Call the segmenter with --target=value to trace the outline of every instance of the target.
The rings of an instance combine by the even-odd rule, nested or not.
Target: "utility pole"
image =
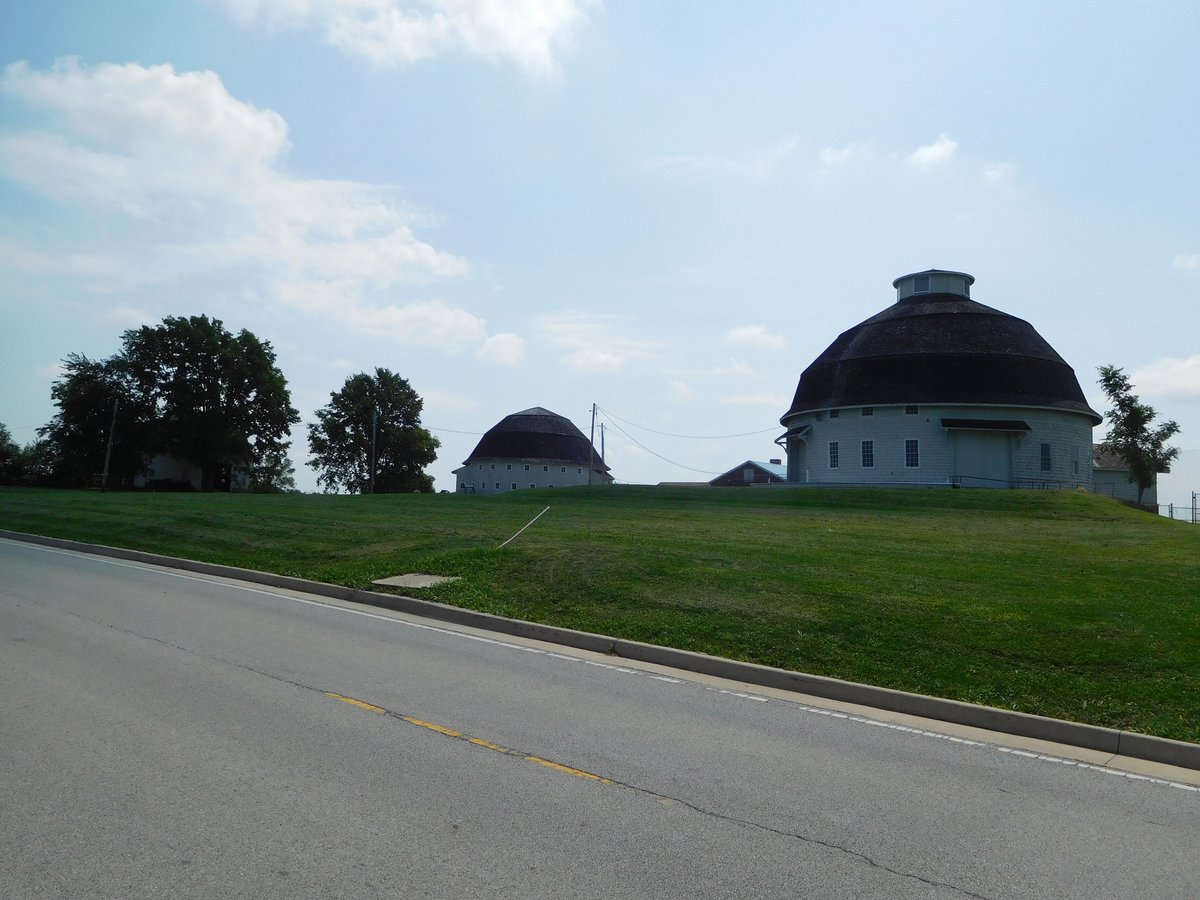
[[[605,458],[605,423],[601,422],[601,462],[604,466]],[[604,484],[602,473],[601,480],[601,484]]]
[[[589,454],[588,485],[590,486],[592,482],[594,467],[594,462],[595,450],[594,446],[595,440],[595,429],[597,408],[595,403],[592,404],[591,427],[589,442]]]
[[[376,405],[373,409],[371,440],[370,484],[370,493],[373,495],[375,491],[376,449],[376,438],[378,415],[378,408]]]
[[[119,402],[119,393],[114,398],[113,410],[111,419],[101,484],[102,493],[106,488],[110,460],[116,420]]]

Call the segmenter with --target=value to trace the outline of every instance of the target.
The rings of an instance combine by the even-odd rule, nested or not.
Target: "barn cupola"
[[[924,297],[930,295],[945,295],[970,299],[970,287],[975,280],[973,276],[961,272],[932,269],[907,275],[896,279],[893,284],[897,291],[897,302],[911,297]]]

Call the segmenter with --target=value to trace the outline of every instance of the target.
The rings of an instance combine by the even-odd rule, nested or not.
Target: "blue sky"
[[[272,342],[305,424],[351,374],[384,366],[407,378],[425,401],[423,420],[443,443],[432,473],[442,489],[482,434],[506,414],[540,404],[589,429],[592,403],[602,408],[606,454],[618,482],[706,480],[746,459],[780,456],[773,442],[801,371],[842,331],[891,304],[895,277],[934,266],[973,273],[975,299],[1030,321],[1074,368],[1094,408],[1107,408],[1094,380],[1098,365],[1123,366],[1143,399],[1183,426],[1181,461],[1160,483],[1160,501],[1185,504],[1200,486],[1200,59],[1200,7],[1193,3],[682,3],[567,0],[122,0],[106,4],[44,0],[0,9],[0,418],[23,443],[54,414],[49,387],[69,352],[103,358],[118,350],[121,331],[173,315],[207,314]],[[301,487],[315,487],[302,425],[290,451]]]

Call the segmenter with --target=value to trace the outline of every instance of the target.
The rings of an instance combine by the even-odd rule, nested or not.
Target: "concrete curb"
[[[382,608],[444,622],[594,651],[712,676],[937,720],[1193,769],[1200,770],[1200,745],[1153,736],[1050,718],[796,672],[655,645],[508,618],[409,597],[355,589],[293,577],[0,529],[0,537],[29,543],[228,578]]]

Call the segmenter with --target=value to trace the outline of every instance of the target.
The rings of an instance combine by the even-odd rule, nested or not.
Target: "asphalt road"
[[[907,729],[609,659],[208,578],[0,540],[0,898],[140,897],[955,898],[1184,898],[1200,896],[1200,793],[1192,786],[1017,753],[992,744]]]

